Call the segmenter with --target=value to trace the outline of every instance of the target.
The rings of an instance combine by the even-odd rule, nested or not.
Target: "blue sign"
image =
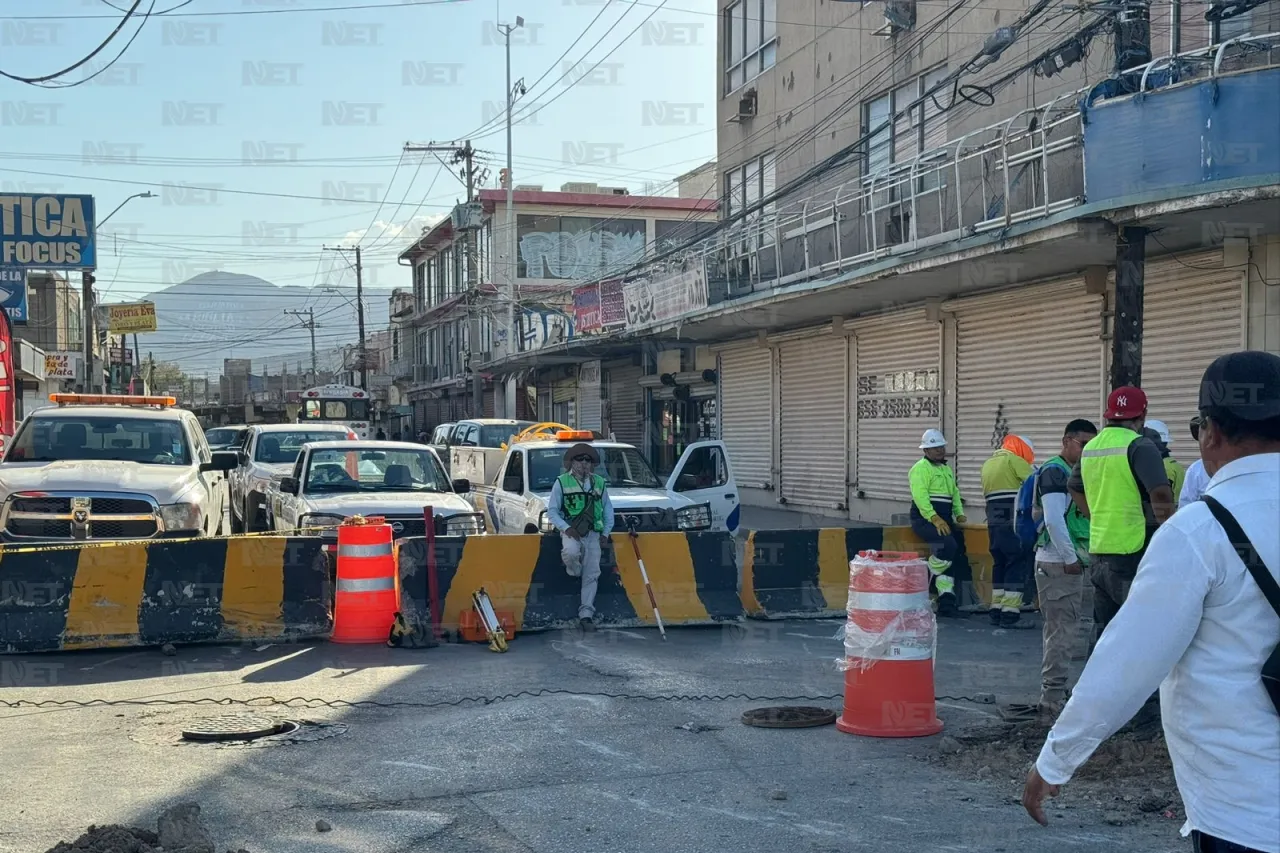
[[[28,320],[26,269],[19,267],[0,267],[0,306],[7,312],[12,323],[17,324],[26,324]]]
[[[0,194],[0,267],[18,267],[42,269],[92,269],[96,267],[94,208],[94,197],[85,195],[64,195]]]

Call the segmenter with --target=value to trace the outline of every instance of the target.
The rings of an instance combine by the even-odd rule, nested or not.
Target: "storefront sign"
[[[935,369],[923,369],[881,374],[867,374],[858,377],[857,420],[924,418],[936,421],[940,414],[940,392],[939,371]]]
[[[22,267],[0,267],[0,307],[4,308],[12,323],[18,325],[25,325],[27,321],[28,301],[27,296],[26,269]]]
[[[0,194],[0,266],[33,267],[43,269],[93,269],[96,265],[94,242],[94,205],[92,195],[42,195]]]
[[[81,354],[67,351],[46,353],[45,358],[45,369],[46,377],[60,380],[77,378]]]
[[[600,287],[598,282],[575,289],[573,296],[573,300],[575,327],[578,333],[582,334],[595,332],[601,330],[602,326]]]
[[[16,397],[12,348],[13,347],[12,328],[7,312],[0,312],[0,436],[12,436],[16,428]]]
[[[130,333],[153,332],[157,330],[157,322],[155,306],[152,302],[131,303],[106,305],[108,331],[113,334],[122,333]]]
[[[626,316],[624,286],[622,280],[611,280],[600,283],[601,324],[604,329],[626,326]]]
[[[644,279],[626,285],[624,290],[627,324],[628,328],[637,328],[675,319],[697,310],[705,309],[708,304],[708,290],[704,264],[698,262],[692,269],[655,279]]]

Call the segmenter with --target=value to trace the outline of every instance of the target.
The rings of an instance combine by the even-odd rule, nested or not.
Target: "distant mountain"
[[[219,376],[224,358],[252,359],[255,373],[261,372],[263,360],[310,352],[310,334],[302,324],[307,320],[284,312],[313,310],[316,326],[316,346],[321,352],[358,341],[354,286],[314,288],[292,286],[280,287],[255,276],[213,270],[144,297],[156,304],[158,332],[139,335],[139,347],[144,358],[149,351],[159,360],[178,363],[189,374]],[[390,291],[365,288],[366,334],[387,328]]]

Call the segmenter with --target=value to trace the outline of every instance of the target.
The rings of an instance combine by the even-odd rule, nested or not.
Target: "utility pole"
[[[473,417],[481,417],[483,413],[483,380],[477,369],[481,328],[477,239],[477,231],[480,225],[479,216],[471,217],[471,207],[476,200],[476,190],[480,177],[475,162],[476,151],[468,139],[463,145],[430,143],[425,145],[406,144],[403,151],[411,153],[451,154],[451,165],[462,164],[461,178],[466,190],[466,210],[459,215],[456,210],[454,217],[455,227],[464,234],[466,262],[464,295],[468,320],[468,346],[465,359],[471,382]]]
[[[1129,385],[1139,386],[1141,381],[1144,301],[1145,253],[1146,228],[1125,226],[1117,230],[1116,241],[1115,302],[1113,316],[1111,383],[1113,388]],[[1122,90],[1131,94],[1140,88],[1140,74],[1127,72],[1151,62],[1150,0],[1123,0],[1120,10],[1116,13],[1114,26],[1115,46],[1115,68]]]
[[[314,312],[312,308],[308,308],[304,311],[298,310],[285,310],[284,314],[291,315],[301,318],[305,314],[308,320],[302,321],[302,327],[310,330],[311,354],[311,369],[314,381],[317,375],[317,352],[316,348]]]
[[[358,348],[359,369],[361,378],[361,389],[368,393],[365,321],[363,298],[362,267],[361,247],[357,244],[354,248],[355,259],[354,266],[357,287],[356,302],[359,341]],[[336,251],[343,254],[345,258],[346,247],[325,247],[325,251]]]
[[[518,272],[517,249],[517,232],[513,201],[514,176],[513,169],[512,128],[512,113],[516,95],[511,78],[511,33],[525,24],[522,16],[517,16],[514,25],[500,24],[499,28],[505,36],[506,124],[506,189],[505,212],[507,235],[507,274],[501,300],[504,304],[502,310],[505,354],[511,359],[517,352],[515,342],[517,291],[516,282]],[[516,413],[513,386],[504,397],[505,416],[514,418]],[[519,85],[523,92],[523,81]]]

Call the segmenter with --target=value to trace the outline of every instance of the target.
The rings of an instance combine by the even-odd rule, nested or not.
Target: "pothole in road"
[[[190,713],[172,713],[151,716],[129,734],[131,740],[142,745],[208,749],[257,749],[315,742],[345,734],[349,727],[342,723],[302,719],[288,719],[265,714],[237,714],[213,716]]]

